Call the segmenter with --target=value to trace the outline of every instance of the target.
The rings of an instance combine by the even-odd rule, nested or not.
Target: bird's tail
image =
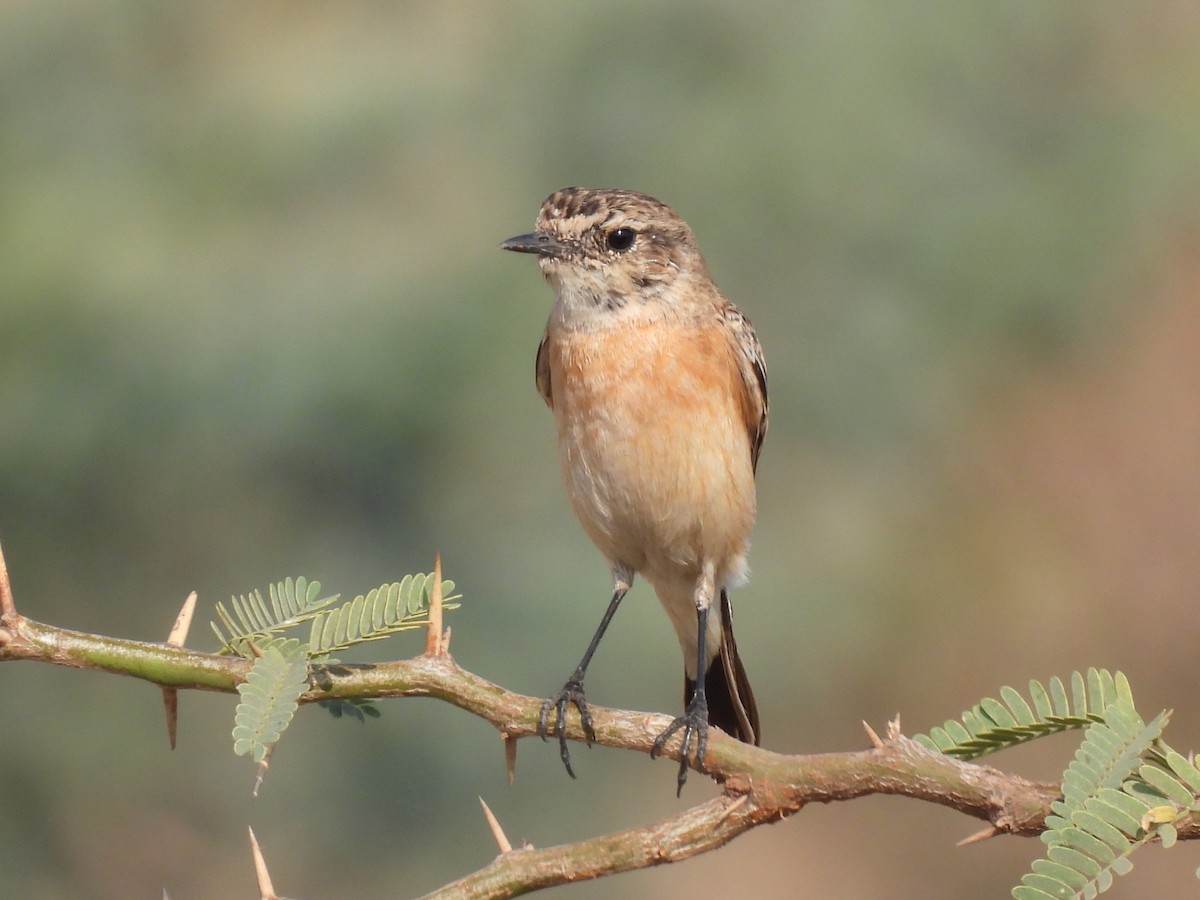
[[[742,741],[756,746],[760,744],[761,736],[757,707],[746,673],[738,653],[733,631],[731,605],[726,591],[722,589],[720,598],[721,632],[721,644],[718,655],[707,668],[705,679],[705,693],[707,701],[709,722]],[[685,675],[685,706],[693,694],[696,683]]]

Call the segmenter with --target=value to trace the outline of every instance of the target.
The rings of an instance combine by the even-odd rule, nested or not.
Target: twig
[[[926,748],[902,735],[894,719],[876,747],[864,751],[788,756],[743,744],[715,729],[710,733],[705,771],[724,786],[726,794],[659,823],[562,847],[514,850],[433,896],[507,896],[539,887],[678,860],[717,847],[753,826],[787,817],[814,802],[844,801],[871,794],[903,795],[946,806],[989,823],[988,834],[1040,834],[1051,802],[1059,795],[1057,785],[1035,783],[978,764],[959,761]],[[314,669],[314,687],[304,693],[300,701],[418,696],[441,699],[493,724],[510,745],[536,733],[542,698],[516,694],[459,667],[447,653],[393,662]],[[234,692],[249,671],[250,660],[74,632],[22,618],[8,645],[0,645],[0,661],[37,661],[134,676],[163,687]],[[596,743],[645,753],[670,720],[664,715],[591,707]],[[1200,838],[1200,823],[1186,822],[1179,830],[1180,839]],[[585,739],[576,719],[567,727],[567,737],[577,742]]]
[[[882,747],[866,751],[789,756],[746,745],[715,730],[710,735],[705,770],[732,794],[749,793],[777,818],[789,815],[806,803],[840,801],[875,793],[906,795],[945,805],[994,824],[1005,834],[1040,834],[1049,803],[1057,796],[1057,786],[1036,784],[980,765],[961,762],[929,750],[898,734],[892,725]],[[490,722],[509,740],[535,735],[543,699],[514,693],[459,667],[449,655],[421,656],[409,660],[361,665],[341,663],[335,668],[314,667],[315,687],[300,696],[303,703],[337,699],[419,696],[438,698]],[[24,619],[17,639],[0,650],[0,660],[25,659],[130,675],[162,686],[234,692],[249,671],[250,660],[79,633]],[[595,744],[646,752],[669,722],[667,716],[593,706]],[[568,740],[585,740],[576,719],[566,727]]]
[[[470,875],[425,896],[424,900],[465,900],[469,898],[487,897],[497,900],[529,891],[682,860],[724,845],[768,815],[751,804],[741,803],[722,796],[647,826],[574,843],[540,849],[524,848],[499,855],[492,863]]]

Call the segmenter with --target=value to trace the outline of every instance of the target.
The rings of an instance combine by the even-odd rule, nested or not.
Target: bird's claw
[[[540,712],[537,731],[544,741],[550,732],[557,736],[560,747],[560,756],[567,772],[572,778],[576,777],[571,765],[568,743],[566,735],[566,726],[569,707],[573,704],[579,712],[586,743],[590,747],[595,738],[592,718],[585,697],[582,678],[573,676],[565,684],[561,691],[544,702]],[[549,716],[552,709],[556,712],[553,728],[549,728]]]
[[[689,757],[694,743],[695,749],[695,765],[698,771],[702,771],[707,747],[708,731],[708,713],[706,699],[702,695],[693,697],[683,715],[674,719],[655,741],[650,752],[651,758],[655,758],[662,753],[668,740],[678,731],[683,730],[682,743],[680,749],[680,762],[677,780],[677,797],[680,796],[687,777]]]

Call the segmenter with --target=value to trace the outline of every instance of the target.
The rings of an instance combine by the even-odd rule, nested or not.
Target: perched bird
[[[551,730],[559,737],[561,758],[573,778],[564,725],[571,705],[577,707],[589,745],[595,735],[583,688],[584,674],[605,630],[638,573],[652,585],[676,631],[685,661],[685,711],[657,738],[650,755],[657,756],[674,733],[683,731],[677,787],[682,790],[693,746],[698,770],[703,768],[709,722],[748,744],[761,741],[757,709],[734,639],[728,590],[746,581],[748,545],[756,510],[754,473],[767,426],[767,384],[762,348],[748,319],[713,284],[691,229],[671,208],[653,197],[627,190],[570,188],[553,193],[543,202],[534,231],[502,242],[501,249],[533,254],[557,297],[536,355],[536,384],[555,419],[559,462],[570,502],[585,531],[610,564],[615,589],[602,621],[577,668],[559,692],[544,703],[539,725],[543,737]]]

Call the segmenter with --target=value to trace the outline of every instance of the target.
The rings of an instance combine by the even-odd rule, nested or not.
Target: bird
[[[758,710],[734,638],[729,590],[748,579],[747,554],[756,512],[755,471],[768,424],[767,376],[762,348],[748,317],[715,286],[690,226],[670,207],[652,196],[631,190],[566,187],[551,194],[542,204],[533,231],[501,242],[500,249],[533,255],[556,296],[536,354],[536,387],[553,413],[559,463],[569,501],[584,530],[609,563],[613,584],[612,598],[582,659],[559,693],[544,701],[538,723],[540,735],[556,734],[567,773],[574,778],[565,731],[571,705],[577,709],[588,746],[596,739],[583,685],[587,667],[621,602],[639,574],[652,586],[675,630],[684,659],[684,711],[654,740],[650,757],[661,755],[671,737],[682,731],[676,792],[681,795],[693,747],[697,771],[703,771],[710,723],[747,744],[761,744]]]

